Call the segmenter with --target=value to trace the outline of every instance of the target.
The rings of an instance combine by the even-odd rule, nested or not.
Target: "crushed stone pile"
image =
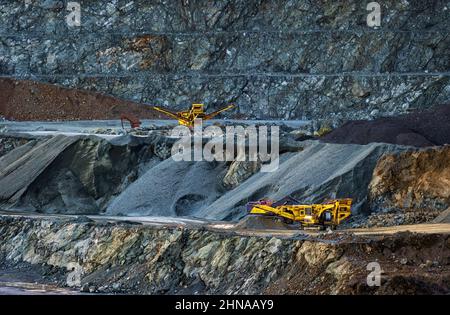
[[[274,172],[266,173],[258,172],[242,182],[235,188],[227,191],[223,188],[222,180],[226,173],[226,165],[221,163],[213,164],[205,162],[178,162],[168,159],[150,169],[113,201],[107,209],[107,214],[146,215],[164,215],[168,216],[183,215],[216,220],[237,220],[247,214],[246,203],[264,198],[278,200],[289,195],[305,202],[321,202],[326,198],[354,197],[355,211],[363,211],[366,204],[367,188],[377,161],[382,154],[388,152],[395,152],[407,148],[386,144],[355,145],[327,144],[316,141],[303,142],[304,150],[296,153],[290,152],[281,155],[279,168]]]
[[[30,142],[17,148],[1,158],[0,159],[0,199],[3,200],[7,199],[11,202],[15,202],[19,199],[29,186],[43,171],[49,165],[56,159],[61,152],[77,140],[77,137],[67,137],[58,135],[40,143]]]
[[[106,212],[111,215],[130,215],[140,216],[144,215],[167,216],[197,216],[198,211],[210,204],[224,193],[220,183],[226,169],[225,163],[219,163],[202,161],[196,162],[186,162],[182,161],[178,162],[168,158],[150,169],[130,186],[119,196],[111,203]]]
[[[113,143],[95,136],[67,136],[59,135],[42,140],[31,140],[0,158],[0,204],[4,210],[16,210],[46,213],[75,214],[101,214],[110,202],[132,182],[153,165],[161,161],[160,155],[165,154],[166,150],[161,142],[156,148],[154,138],[138,139],[126,136],[121,139],[116,139]]]
[[[450,144],[450,104],[439,106],[433,110],[394,117],[388,117],[376,119],[371,121],[365,120],[353,121],[349,121],[321,138],[322,141],[330,143],[345,143],[366,144],[376,142],[388,143],[421,147]]]
[[[398,154],[387,154],[380,158],[374,170],[368,193],[370,207],[373,213],[359,227],[386,226],[423,223],[435,220],[439,223],[448,219],[445,213],[450,206],[450,146],[445,146],[425,148],[416,151],[402,152]]]
[[[257,173],[244,182],[238,187],[226,193],[213,203],[201,211],[197,216],[211,219],[232,220],[242,218],[246,213],[246,202],[267,198],[274,200],[279,200],[286,196],[291,196],[306,203],[322,202],[326,199],[352,197],[354,205],[352,209],[356,213],[367,211],[367,188],[371,178],[373,170],[379,157],[386,152],[396,152],[407,148],[386,144],[353,145],[329,144],[321,143],[317,141],[308,141],[303,151],[296,154],[284,154],[280,159],[280,164],[277,171],[270,173]]]
[[[449,146],[422,149],[391,144],[373,143],[367,145],[326,143],[315,140],[309,140],[283,146],[278,169],[273,172],[247,171],[245,163],[239,166],[229,162],[177,162],[170,158],[170,149],[175,139],[155,134],[148,137],[123,136],[108,140],[93,136],[59,136],[27,140],[23,145],[17,147],[0,158],[0,203],[3,209],[32,211],[46,213],[77,214],[102,214],[106,215],[188,217],[215,220],[239,220],[247,215],[247,202],[268,198],[277,201],[289,195],[304,203],[319,203],[331,198],[353,198],[352,217],[348,226],[386,226],[396,224],[411,224],[431,221],[448,207],[448,170]],[[247,225],[278,228],[276,222],[263,222],[259,219],[247,218],[242,222],[243,228]],[[227,177],[232,169],[236,176],[235,185],[228,185]]]

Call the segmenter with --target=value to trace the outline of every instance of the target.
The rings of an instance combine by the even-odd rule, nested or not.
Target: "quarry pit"
[[[378,13],[375,1],[312,1],[270,0],[184,1],[148,0],[80,1],[2,1],[0,8],[0,217],[0,293],[77,295],[124,294],[187,295],[216,294],[376,294],[450,294],[450,7],[447,0],[383,0]],[[233,152],[231,160],[175,161],[172,152],[178,138],[170,134],[179,124],[189,128],[197,117],[204,117],[203,127],[223,131],[234,126],[279,128],[277,168],[267,173],[263,158],[239,160]],[[312,215],[334,203],[336,211]],[[79,25],[72,25],[68,19],[79,11]],[[227,137],[211,136],[219,144]],[[249,150],[250,140],[241,145]]]

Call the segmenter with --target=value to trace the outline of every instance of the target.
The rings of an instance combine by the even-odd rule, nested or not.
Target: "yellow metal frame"
[[[282,205],[274,207],[266,204],[256,204],[250,211],[251,214],[276,215],[296,222],[300,222],[302,226],[330,226],[334,228],[351,215],[351,209],[352,199],[348,198],[342,199],[331,200],[322,204],[300,205]],[[329,219],[326,219],[326,213],[329,213]]]
[[[151,108],[162,113],[166,115],[171,118],[178,120],[179,124],[184,126],[193,127],[195,119],[199,119],[206,120],[211,119],[222,112],[231,109],[236,105],[230,105],[223,108],[217,111],[207,114],[203,110],[204,104],[193,104],[189,110],[177,112],[173,112],[166,109],[155,106]]]

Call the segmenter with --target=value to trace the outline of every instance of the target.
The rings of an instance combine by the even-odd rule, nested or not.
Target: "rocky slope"
[[[0,158],[0,200],[3,209],[8,208],[51,213],[100,213],[105,209],[111,200],[152,165],[168,157],[168,150],[164,140],[158,136],[145,138],[130,138],[126,136],[114,140],[110,142],[95,136],[74,136],[68,137],[60,135],[54,137],[38,138],[18,147]]]
[[[211,110],[231,101],[240,107],[226,114],[262,118],[294,118],[326,120],[335,126],[348,119],[362,119],[384,115],[392,115],[445,103],[449,100],[449,4],[445,0],[421,1],[383,1],[382,6],[382,22],[379,30],[366,26],[366,2],[262,0],[251,1],[233,0],[223,2],[197,1],[130,1],[83,2],[80,27],[69,27],[66,22],[67,12],[64,1],[38,2],[6,1],[0,11],[0,75],[15,78],[27,78],[105,93],[135,101],[146,102],[181,109],[193,102],[205,102]]]
[[[372,179],[369,185],[369,199],[373,210],[377,212],[368,222],[376,222],[380,225],[412,224],[430,221],[450,206],[450,145],[442,147],[434,147],[418,151],[404,152],[392,155],[387,154],[380,159],[375,167]]]
[[[379,160],[375,169],[373,177],[369,187],[370,191],[370,198],[372,201],[385,206],[404,208],[413,207],[417,208],[422,207],[433,207],[442,209],[450,205],[450,146],[444,146],[442,147],[435,147],[414,152],[413,151],[400,153],[395,155],[385,155]]]
[[[88,220],[49,219],[31,219],[0,216],[0,268],[23,267],[25,262],[28,270],[46,270],[40,282],[48,278],[57,279],[60,284],[92,292],[148,293],[166,294],[195,293],[218,294],[300,293],[311,294],[342,294],[387,293],[391,294],[448,293],[449,265],[450,252],[448,235],[422,235],[406,234],[373,238],[354,238],[341,235],[336,242],[328,242],[320,237],[288,238],[246,236],[200,229],[159,228],[125,224],[95,223]],[[381,286],[369,287],[366,281],[368,274],[367,263],[377,261],[383,269]]]

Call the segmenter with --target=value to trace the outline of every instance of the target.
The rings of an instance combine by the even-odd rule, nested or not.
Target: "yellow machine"
[[[299,222],[302,227],[306,227],[317,226],[323,228],[329,227],[333,229],[351,215],[351,209],[352,199],[348,198],[344,199],[329,200],[321,204],[301,205],[296,199],[289,197],[277,202],[273,202],[269,200],[261,200],[257,202],[251,202],[246,206],[250,210],[250,214],[271,215],[279,216],[285,218],[289,222]]]
[[[230,109],[234,107],[234,105],[230,105],[209,114],[206,114],[203,109],[204,104],[192,104],[192,106],[189,110],[177,112],[173,112],[159,107],[154,106],[153,109],[162,113],[170,117],[178,120],[179,124],[184,126],[193,127],[195,119],[199,118],[203,120],[211,119],[217,115],[222,112]]]

